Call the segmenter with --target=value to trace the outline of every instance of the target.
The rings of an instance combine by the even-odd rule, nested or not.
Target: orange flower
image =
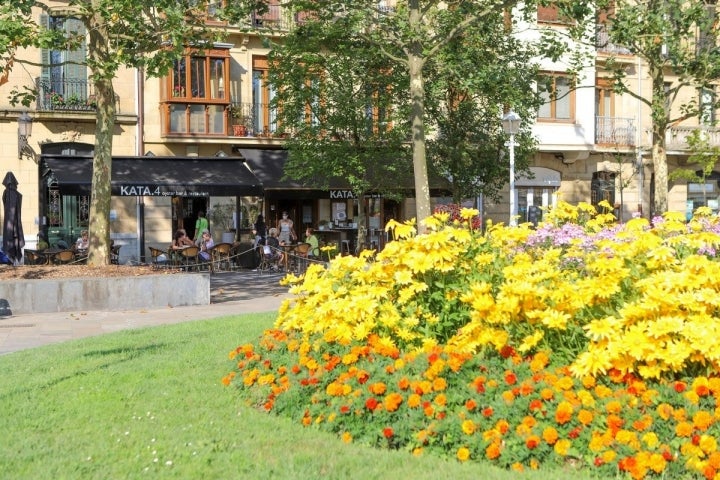
[[[515,398],[513,392],[508,390],[509,391],[504,391],[501,396],[502,396],[503,400],[508,404],[512,404]]]
[[[433,380],[432,386],[433,384],[433,390],[436,391],[444,391],[447,387],[447,383],[445,379],[440,377],[438,377]]]
[[[706,431],[713,422],[713,416],[709,412],[705,411],[698,411],[693,417],[693,423],[694,427],[702,431]]]
[[[542,409],[543,405],[542,401],[538,399],[535,399],[530,402],[529,406],[529,410],[532,411],[537,411]]]
[[[552,445],[557,441],[558,437],[558,433],[556,429],[552,427],[547,427],[543,430],[542,435],[544,440],[550,445]]]
[[[504,420],[499,420],[496,424],[495,428],[502,434],[505,434],[509,429],[509,424],[506,420],[502,419]]]
[[[536,448],[540,443],[540,438],[536,435],[530,435],[527,439],[525,443],[527,448],[532,450]]]
[[[592,412],[588,410],[584,409],[581,409],[578,413],[578,420],[581,424],[586,426],[590,424],[593,420],[594,416]]]
[[[494,412],[493,408],[491,407],[487,407],[483,409],[482,413],[484,417],[488,418],[492,416]]]
[[[611,431],[616,432],[624,425],[624,420],[616,415],[608,415],[606,418],[606,422],[608,427]]]
[[[606,407],[606,411],[611,414],[619,414],[622,410],[622,404],[618,401],[611,401],[607,403]]]
[[[497,459],[500,455],[501,453],[500,448],[498,444],[498,442],[493,442],[486,448],[485,453],[486,457],[491,460]]]
[[[470,450],[466,447],[462,447],[458,449],[457,454],[456,454],[458,459],[462,462],[466,461],[469,459],[470,455]]]
[[[566,401],[563,401],[559,403],[555,413],[555,418],[556,422],[562,425],[570,421],[572,417],[573,411],[573,405]]]
[[[517,377],[514,372],[510,371],[506,371],[504,376],[505,382],[509,385],[514,385],[517,381]]]
[[[421,404],[421,399],[420,395],[413,393],[408,398],[408,407],[412,408],[416,408],[420,406]]]
[[[400,388],[402,390],[406,390],[409,388],[410,384],[410,383],[407,377],[404,377],[400,379],[398,383],[398,388]]]
[[[687,422],[681,422],[676,425],[675,432],[677,436],[682,437],[688,438],[692,435],[693,431],[693,425]]]
[[[385,393],[386,389],[387,388],[385,383],[381,382],[377,382],[369,386],[369,391],[374,394],[377,395],[381,395]]]
[[[697,377],[692,384],[692,388],[695,393],[700,397],[709,395],[710,391],[709,382],[706,377]]]
[[[348,432],[347,431],[343,433],[341,438],[344,443],[348,444],[352,442],[352,435]]]
[[[434,403],[439,406],[445,406],[447,402],[446,395],[441,393],[436,396],[434,400]]]
[[[472,399],[468,399],[465,403],[465,408],[469,411],[474,411],[477,407],[477,403]]]
[[[554,393],[552,389],[548,388],[545,388],[540,391],[540,395],[543,400],[547,401],[551,400],[554,396]]]
[[[402,403],[403,402],[403,398],[400,394],[396,393],[392,393],[387,395],[384,400],[384,404],[385,410],[389,412],[393,412],[397,410]]]

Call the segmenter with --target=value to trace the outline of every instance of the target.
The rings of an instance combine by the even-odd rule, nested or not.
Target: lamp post
[[[509,135],[509,144],[510,182],[509,186],[510,202],[510,220],[509,225],[514,227],[517,223],[516,221],[517,213],[517,208],[515,196],[515,179],[514,162],[515,134],[519,133],[519,128],[521,119],[519,115],[511,110],[502,117],[502,123],[503,131]]]
[[[32,126],[33,118],[26,112],[22,112],[18,118],[18,158],[22,159],[23,155],[31,156],[32,149],[29,148],[28,137],[30,137],[32,132]]]

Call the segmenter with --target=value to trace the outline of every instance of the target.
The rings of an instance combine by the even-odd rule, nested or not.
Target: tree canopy
[[[188,45],[200,48],[223,32],[209,30],[205,23],[205,4],[189,0],[158,0],[150,3],[131,0],[70,0],[60,9],[30,0],[17,0],[0,4],[0,77],[23,63],[38,64],[35,60],[26,56],[24,50],[29,47],[58,50],[76,50],[83,42],[87,43],[87,58],[85,62],[90,71],[90,79],[94,83],[96,102],[96,121],[90,213],[90,245],[88,263],[92,265],[102,265],[110,263],[109,236],[110,188],[113,135],[116,111],[113,81],[121,67],[140,68],[149,76],[164,75],[172,66],[172,62],[183,54]],[[38,21],[34,7],[47,14],[71,17],[81,21],[87,33],[49,29]],[[29,105],[36,95],[32,79],[28,78],[28,84],[16,89],[13,101]]]

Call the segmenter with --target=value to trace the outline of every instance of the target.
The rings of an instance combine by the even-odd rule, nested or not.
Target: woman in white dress
[[[283,211],[282,217],[278,222],[277,228],[279,233],[278,238],[281,244],[289,244],[294,242],[297,238],[293,228],[294,222],[288,218],[288,213]]]

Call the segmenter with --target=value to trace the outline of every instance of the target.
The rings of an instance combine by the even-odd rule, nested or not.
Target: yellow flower
[[[475,423],[471,420],[467,420],[463,421],[461,425],[462,431],[467,435],[471,435],[475,432],[476,428],[476,427]]]
[[[458,449],[457,454],[457,458],[462,462],[463,462],[467,461],[470,457],[470,450],[466,447],[462,447]]]
[[[555,444],[553,448],[555,452],[559,455],[563,456],[567,455],[568,452],[571,446],[571,443],[569,439],[559,439]]]

